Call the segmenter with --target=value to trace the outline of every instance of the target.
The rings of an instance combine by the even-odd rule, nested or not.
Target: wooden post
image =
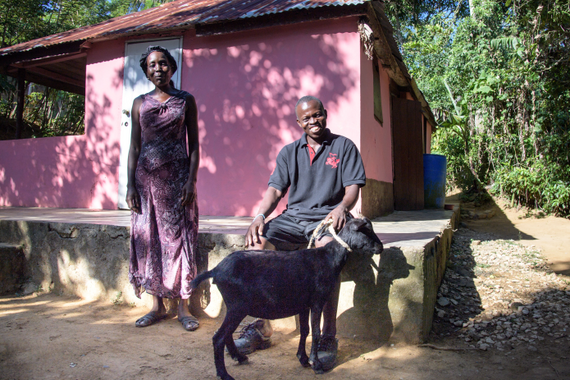
[[[16,133],[15,138],[20,139],[22,134],[23,126],[23,118],[25,98],[25,69],[18,69],[17,79],[18,83],[18,94],[16,114]]]

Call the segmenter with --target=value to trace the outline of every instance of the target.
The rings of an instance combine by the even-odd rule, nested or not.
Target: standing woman
[[[197,273],[196,265],[198,222],[198,212],[196,196],[196,185],[199,162],[199,149],[196,102],[191,94],[174,88],[171,79],[177,68],[176,62],[167,49],[159,46],[150,46],[140,59],[140,65],[147,78],[155,85],[154,90],[135,99],[132,108],[132,132],[128,163],[128,185],[126,201],[132,211],[129,279],[138,298],[143,290],[153,296],[153,305],[151,311],[136,321],[136,327],[146,327],[167,317],[163,298],[179,298],[178,309],[178,319],[186,330],[191,331],[198,329],[199,321],[189,312],[190,282]]]

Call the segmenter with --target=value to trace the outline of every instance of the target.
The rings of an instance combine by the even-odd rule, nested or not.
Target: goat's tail
[[[196,289],[199,285],[199,284],[205,280],[210,278],[213,277],[213,270],[209,271],[207,271],[199,275],[193,280],[191,281],[190,285],[191,289]]]

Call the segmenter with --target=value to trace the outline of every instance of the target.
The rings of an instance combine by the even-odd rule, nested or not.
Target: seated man
[[[366,179],[361,156],[353,142],[344,137],[332,134],[326,127],[327,113],[321,101],[314,96],[304,96],[297,102],[295,110],[298,124],[305,132],[300,139],[284,147],[278,155],[274,172],[270,176],[269,183],[258,212],[247,232],[245,238],[246,247],[253,249],[269,249],[286,250],[299,249],[308,243],[314,230],[323,219],[333,219],[333,226],[337,232],[343,227],[347,219],[352,217],[349,212],[357,202],[360,188],[365,185]],[[336,317],[340,285],[339,280],[330,301],[324,306],[323,313],[324,322],[321,341],[317,351],[325,370],[329,370],[335,365],[338,342],[336,338]],[[238,349],[245,354],[270,346],[270,337],[272,330],[269,321],[257,320],[244,328],[240,337],[236,342]],[[271,214],[287,191],[289,191],[287,209],[280,215],[265,224],[265,218]],[[333,239],[328,232],[315,241],[317,247],[324,246]]]

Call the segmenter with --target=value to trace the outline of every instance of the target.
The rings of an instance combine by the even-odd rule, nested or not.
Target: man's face
[[[309,137],[315,140],[319,140],[325,133],[327,115],[326,111],[318,101],[311,100],[306,102],[301,103],[296,107],[297,123],[305,132]]]

